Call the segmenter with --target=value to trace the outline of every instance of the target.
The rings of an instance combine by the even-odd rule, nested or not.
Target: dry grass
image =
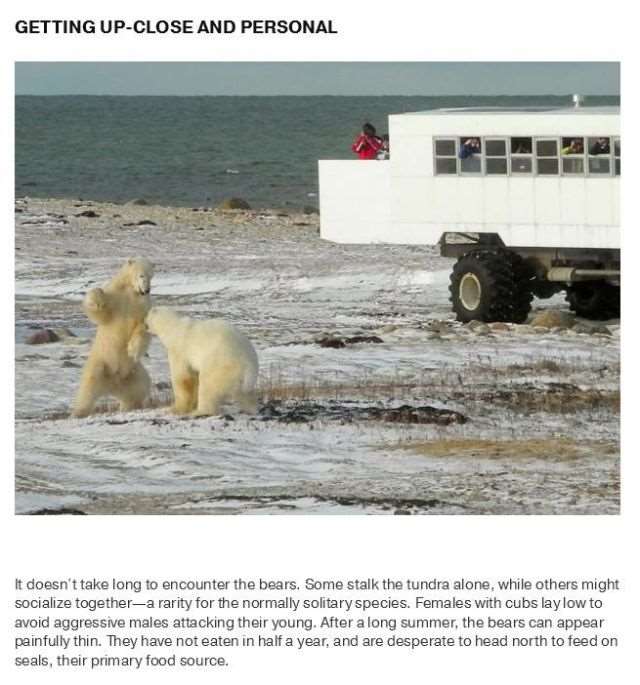
[[[173,401],[173,396],[171,391],[157,391],[152,394],[150,398],[146,400],[143,409],[153,409],[169,407]],[[100,401],[91,413],[92,416],[97,415],[102,415],[115,414],[120,412],[119,404],[116,400]],[[44,415],[19,417],[28,420],[46,420],[51,421],[62,420],[71,418],[71,412],[70,411],[54,411],[45,413]]]
[[[335,401],[356,399],[375,401],[433,401],[452,402],[477,410],[482,405],[487,403],[517,411],[531,412],[536,411],[561,414],[600,410],[618,413],[620,409],[620,389],[583,388],[568,382],[520,383],[503,373],[502,378],[484,377],[457,371],[447,374],[441,372],[426,372],[419,377],[364,377],[343,382],[326,378],[311,378],[298,383],[279,379],[268,379],[261,384],[260,397],[263,402],[277,400],[304,401],[329,399]],[[550,361],[549,370],[554,365]]]
[[[419,389],[418,383],[412,382],[402,383],[382,380],[367,382],[354,381],[346,383],[333,383],[319,380],[299,383],[284,383],[275,385],[263,384],[259,390],[262,401],[266,403],[275,400],[296,400],[301,401],[331,399],[335,400],[359,398],[364,400],[397,399],[403,399],[415,396]]]
[[[454,404],[456,408],[466,414],[484,415],[487,411],[510,411],[517,414],[539,412],[564,415],[585,412],[620,413],[620,389],[609,385],[619,377],[619,365],[613,364],[595,369],[583,363],[551,358],[498,367],[493,360],[478,360],[463,367],[444,365],[407,374],[399,370],[386,374],[364,372],[357,376],[346,377],[339,370],[312,374],[302,367],[298,369],[284,369],[276,366],[263,370],[258,390],[259,401],[264,405],[273,401],[304,402],[330,400],[336,402],[354,401],[419,403],[428,404],[436,401]],[[169,407],[173,401],[172,389],[165,384],[156,389],[145,405],[146,410]],[[116,401],[105,401],[95,409],[94,414],[111,414],[120,411]],[[70,413],[59,411],[36,417],[21,417],[53,420],[68,418]],[[602,384],[603,378],[609,387],[590,387],[589,379],[595,381],[594,385]]]
[[[542,439],[508,440],[468,439],[438,439],[430,441],[406,442],[383,447],[387,450],[407,451],[427,457],[477,457],[487,459],[509,459],[518,458],[525,459],[542,458],[554,460],[573,460],[589,454],[616,455],[619,451],[618,443],[607,441],[577,441],[560,438]]]

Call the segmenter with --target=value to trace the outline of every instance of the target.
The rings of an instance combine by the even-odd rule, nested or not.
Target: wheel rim
[[[459,296],[462,304],[469,312],[477,309],[481,301],[481,285],[477,277],[472,273],[467,273],[460,279],[459,290]]]

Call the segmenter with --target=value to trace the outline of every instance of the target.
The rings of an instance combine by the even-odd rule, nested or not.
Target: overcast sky
[[[270,63],[142,62],[22,62],[16,64],[16,94],[41,95],[75,94],[142,95],[458,95],[525,95],[578,93],[596,95],[619,95],[619,62],[493,62],[417,62],[413,63],[291,62]]]

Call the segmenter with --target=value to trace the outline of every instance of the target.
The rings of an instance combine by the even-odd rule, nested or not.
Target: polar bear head
[[[162,338],[171,332],[175,331],[180,319],[179,315],[173,310],[167,307],[153,307],[149,312],[145,320],[148,331],[152,334]]]
[[[151,281],[154,271],[154,265],[146,259],[142,258],[129,258],[125,264],[121,272],[120,276],[124,282],[134,290],[137,294],[146,296],[150,293]]]

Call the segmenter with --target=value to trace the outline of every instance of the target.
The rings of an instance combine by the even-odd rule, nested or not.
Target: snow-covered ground
[[[318,216],[273,211],[227,212],[54,200],[25,199],[16,201],[16,511],[22,513],[66,508],[91,513],[322,513],[618,513],[619,503],[619,322],[568,330],[516,326],[474,327],[456,324],[448,306],[448,279],[452,263],[430,247],[334,245],[318,238]],[[86,419],[70,419],[68,413],[93,332],[80,307],[84,291],[106,282],[129,256],[146,256],[157,265],[152,291],[153,303],[174,306],[197,317],[224,317],[240,326],[253,340],[260,356],[262,405],[257,417],[238,414],[199,419],[173,417],[165,410],[171,394],[164,348],[154,340],[146,363],[155,385],[151,408],[129,414],[108,409]],[[34,328],[68,329],[76,335],[42,346],[25,344]],[[562,295],[534,303],[534,308],[566,309]],[[375,336],[383,342],[347,342],[356,335]],[[344,347],[323,347],[318,340],[348,340]],[[89,210],[99,217],[76,216]]]

